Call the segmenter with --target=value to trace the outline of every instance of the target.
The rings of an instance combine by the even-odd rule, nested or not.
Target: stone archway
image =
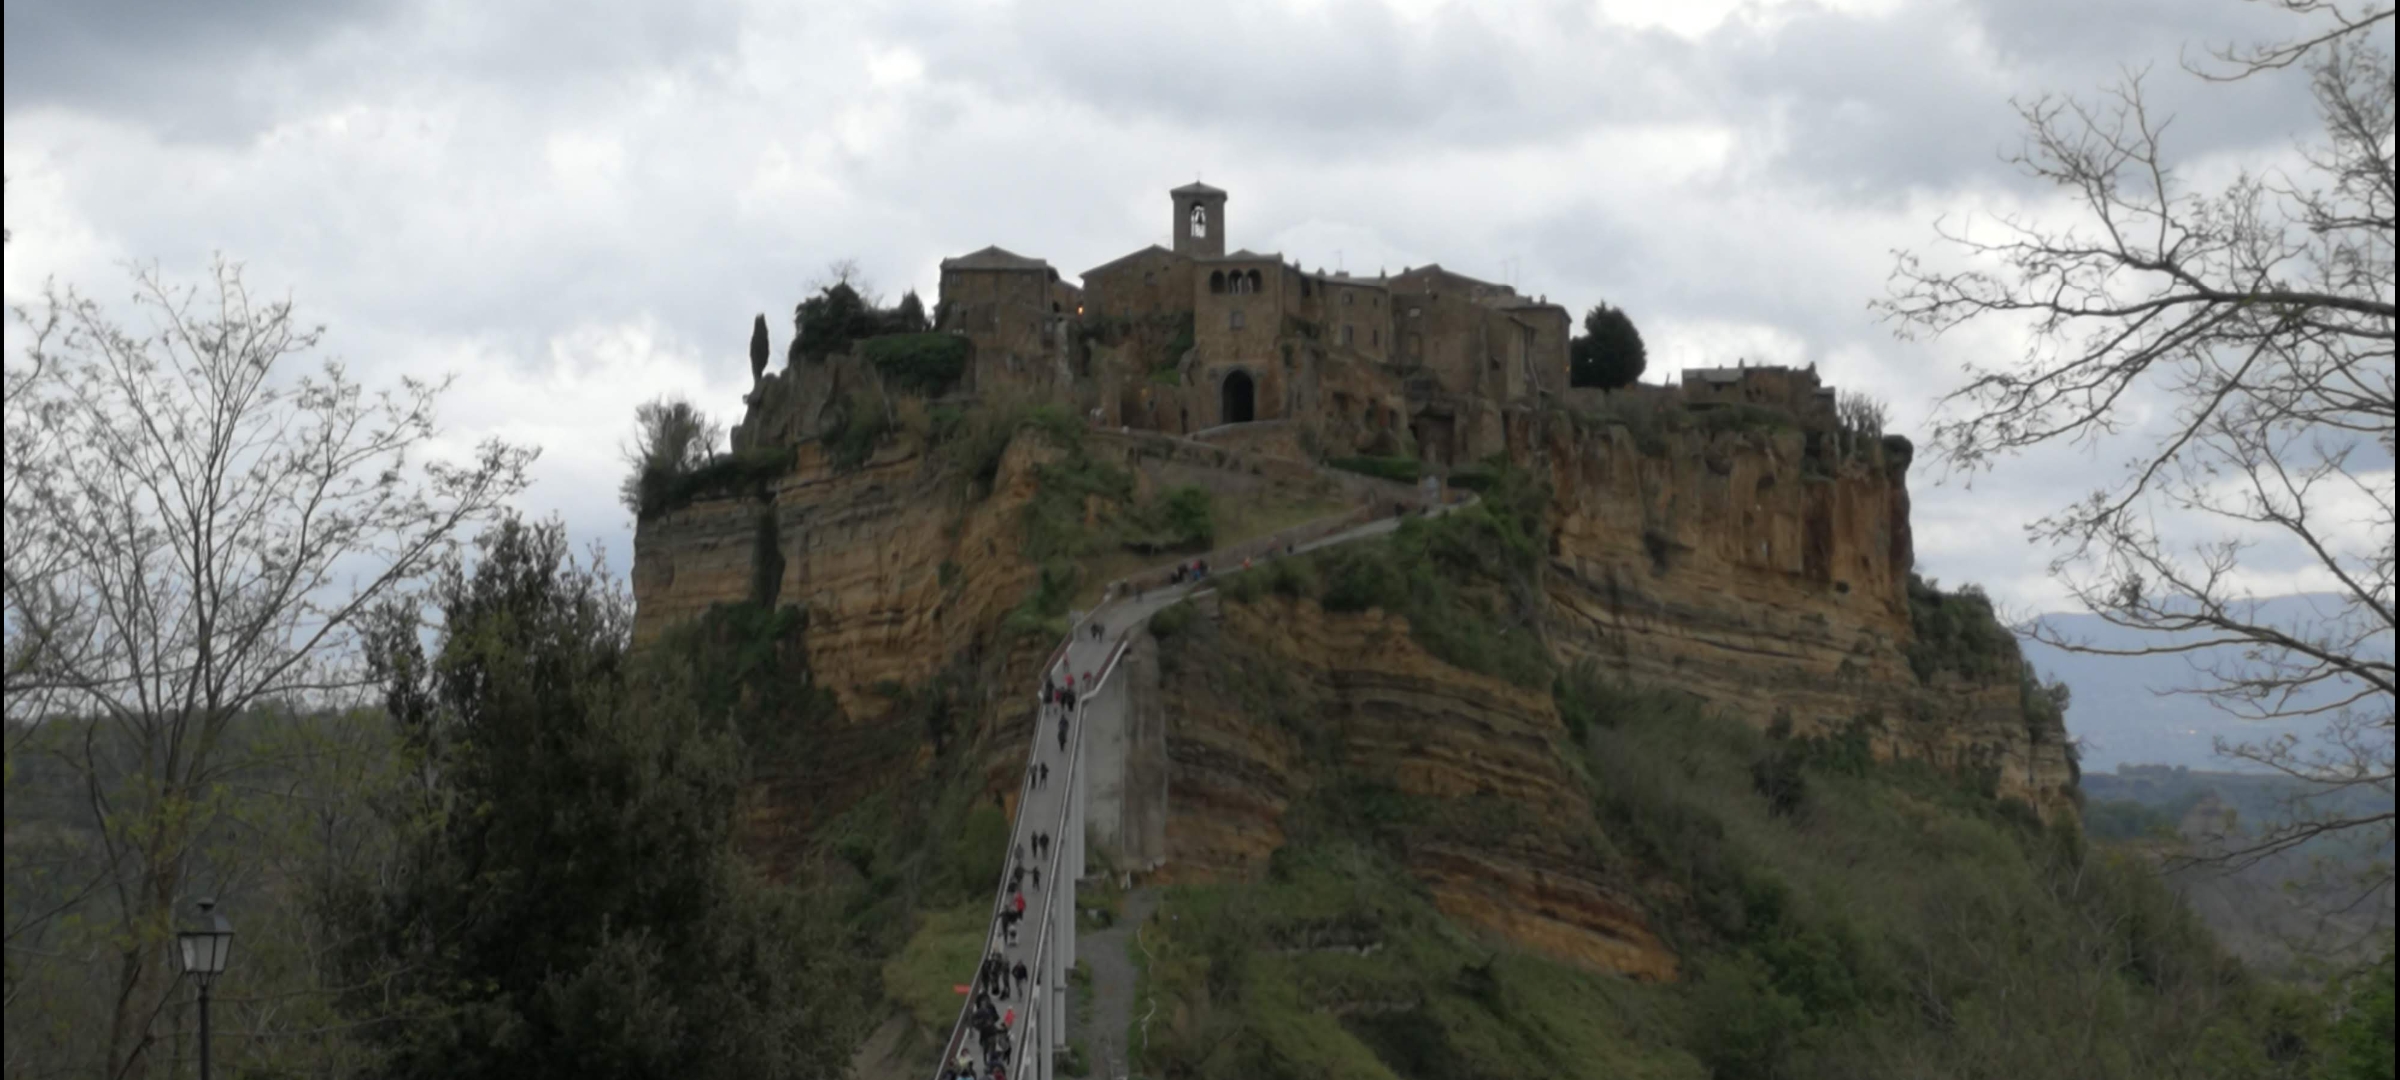
[[[1252,377],[1247,371],[1235,370],[1226,375],[1221,385],[1221,405],[1219,422],[1224,424],[1250,422],[1255,419],[1255,403],[1256,387]]]

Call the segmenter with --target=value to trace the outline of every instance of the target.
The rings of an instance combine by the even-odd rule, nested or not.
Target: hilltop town
[[[1045,260],[992,246],[943,260],[930,331],[963,342],[957,374],[930,388],[961,397],[1027,396],[1069,405],[1099,428],[1166,433],[1288,458],[1411,457],[1436,473],[1524,449],[1532,415],[1545,408],[1590,408],[1605,402],[1605,391],[1571,384],[1569,356],[1574,320],[1562,304],[1431,264],[1370,275],[1307,268],[1277,252],[1229,251],[1228,191],[1196,182],[1169,191],[1171,246],[1151,244],[1082,272],[1078,285]],[[1697,410],[1738,403],[1771,408],[1824,428],[1835,421],[1834,391],[1820,384],[1813,369],[1738,366],[1685,370],[1681,387],[1629,386],[1627,395],[1667,396]],[[811,436],[843,378],[813,379],[788,371],[765,376],[736,439],[736,449]]]

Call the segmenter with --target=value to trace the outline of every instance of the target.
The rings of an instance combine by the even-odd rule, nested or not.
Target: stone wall
[[[1195,433],[1194,438],[1200,441],[1249,453],[1305,461],[1311,456],[1303,446],[1301,436],[1306,429],[1300,422],[1286,419],[1253,422],[1209,429]]]
[[[1137,319],[1192,310],[1194,260],[1163,249],[1154,248],[1084,274],[1086,320]]]

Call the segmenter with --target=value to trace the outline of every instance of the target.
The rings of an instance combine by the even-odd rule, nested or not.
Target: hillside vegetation
[[[1505,799],[1412,797],[1344,751],[1321,715],[1271,687],[1254,698],[1305,752],[1312,787],[1284,818],[1287,840],[1260,881],[1170,887],[1141,933],[1147,967],[1135,1012],[1157,1018],[1130,1040],[1149,1075],[1218,1078],[1596,1078],[2295,1077],[2390,1075],[2390,1036],[2371,1019],[2390,1008],[2391,965],[2317,994],[2263,979],[2225,952],[2143,858],[2093,848],[2072,819],[2044,825],[2023,802],[1994,800],[1980,778],[1873,760],[1863,733],[1808,740],[1615,681],[1588,665],[1561,667],[1545,644],[1532,603],[1541,494],[1514,473],[1497,477],[1483,505],[1445,518],[1411,522],[1388,539],[1279,562],[1227,579],[1221,593],[1232,604],[1295,596],[1337,611],[1378,608],[1405,615],[1417,642],[1446,663],[1551,691],[1569,736],[1557,746],[1602,828],[1591,856],[1634,893],[1683,966],[1676,982],[1643,982],[1556,963],[1500,944],[1444,914],[1405,866],[1411,846],[1562,826],[1513,816]],[[1157,621],[1178,666],[1253,673],[1266,685],[1299,678],[1186,606]],[[2009,639],[1980,607],[1949,605],[1925,588],[1913,599],[1961,622],[1928,639],[1928,648],[2001,648]]]

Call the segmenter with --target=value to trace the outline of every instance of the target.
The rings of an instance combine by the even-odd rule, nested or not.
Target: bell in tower
[[[1225,254],[1224,205],[1228,196],[1224,190],[1195,182],[1170,191],[1174,209],[1173,251],[1192,256],[1213,256]]]

